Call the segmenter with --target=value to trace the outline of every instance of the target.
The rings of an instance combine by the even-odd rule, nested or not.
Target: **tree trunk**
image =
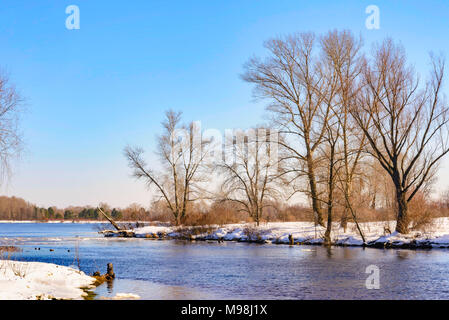
[[[180,226],[182,224],[181,221],[181,217],[179,213],[174,213],[175,220],[175,224],[176,226]]]
[[[344,192],[345,200],[345,204],[343,213],[341,218],[340,225],[344,230],[344,231],[346,234],[347,226],[349,218],[350,205],[349,198],[350,198],[349,193],[350,195],[349,186],[349,182],[347,181],[345,181]]]
[[[120,231],[122,230],[114,220],[105,213],[102,209],[98,207],[99,212],[113,225],[116,230]]]
[[[371,209],[375,210],[376,208],[376,192],[373,196],[371,204]]]
[[[330,204],[328,208],[328,214],[327,225],[324,237],[324,241],[326,245],[330,245],[331,243],[331,237],[332,219],[332,204]]]
[[[406,195],[403,191],[398,188],[396,189],[397,205],[397,218],[396,231],[403,234],[407,234],[408,232],[409,221],[408,212],[408,205],[406,197]]]
[[[353,208],[349,198],[347,194],[345,194],[345,198],[346,206],[349,210],[356,225],[357,229],[358,230],[364,244],[366,243],[366,240],[360,226],[358,222],[357,216]],[[346,230],[345,231],[346,233]]]
[[[341,226],[344,230],[345,233],[347,229],[348,219],[348,208],[345,206],[344,210],[341,217],[340,224],[340,228]]]
[[[324,240],[326,245],[331,245],[331,234],[332,224],[333,202],[334,180],[334,161],[335,145],[331,145],[331,149],[330,153],[331,153],[330,159],[328,183],[328,199],[327,208],[328,214],[327,225],[325,233]]]
[[[309,158],[307,162],[308,166],[308,175],[310,190],[312,201],[312,207],[313,211],[316,216],[316,223],[324,227],[324,222],[323,218],[320,204],[318,199],[316,183],[314,170],[313,161],[309,155],[308,159]]]
[[[256,212],[254,216],[254,219],[256,223],[256,226],[259,226],[260,218],[259,211],[259,207],[258,209],[257,207]]]

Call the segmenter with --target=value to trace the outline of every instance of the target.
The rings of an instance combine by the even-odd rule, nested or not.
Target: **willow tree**
[[[360,78],[364,57],[360,52],[362,45],[362,40],[355,38],[350,31],[341,31],[333,30],[321,37],[322,59],[322,63],[326,66],[325,73],[330,82],[334,83],[335,89],[332,96],[330,96],[332,108],[331,116],[336,119],[333,127],[340,130],[338,138],[339,149],[339,156],[341,164],[341,168],[335,172],[336,185],[340,190],[343,196],[343,212],[340,224],[345,230],[349,216],[351,216],[364,242],[365,240],[363,233],[358,223],[356,213],[353,203],[353,189],[354,181],[360,177],[360,165],[363,158],[363,151],[366,144],[366,139],[357,127],[356,122],[349,111],[357,104],[357,98],[362,87]]]
[[[199,128],[194,122],[186,126],[181,124],[181,112],[166,111],[166,120],[162,123],[164,131],[157,139],[158,153],[163,170],[158,171],[153,166],[149,166],[143,157],[144,150],[139,147],[135,147],[127,146],[124,150],[125,157],[128,159],[129,165],[133,170],[133,177],[144,180],[148,187],[153,187],[159,195],[159,200],[163,201],[172,214],[176,225],[182,224],[188,213],[191,202],[197,200],[200,196],[200,184],[203,180],[202,169],[202,165],[209,153],[210,140],[203,139]]]
[[[310,198],[317,223],[324,226],[322,207],[319,195],[316,172],[319,160],[317,156],[317,150],[322,143],[326,132],[329,113],[329,105],[325,103],[325,96],[324,92],[328,92],[329,83],[320,70],[319,58],[316,53],[316,40],[313,33],[298,33],[286,37],[272,39],[264,43],[269,52],[269,56],[265,59],[252,58],[245,65],[245,71],[242,78],[246,81],[255,85],[254,93],[256,97],[269,100],[268,110],[272,112],[274,124],[283,138],[279,140],[279,144],[288,154],[282,159],[293,164],[288,171],[292,173],[297,177],[305,177],[308,182],[308,187],[305,191]]]
[[[351,112],[368,140],[369,146],[368,152],[378,161],[380,165],[389,175],[395,187],[397,216],[396,232],[408,233],[409,224],[408,205],[419,190],[426,186],[435,172],[438,163],[449,150],[448,106],[442,99],[442,87],[445,65],[443,60],[431,56],[431,70],[429,79],[423,86],[413,69],[407,62],[404,50],[388,39],[375,49],[372,59],[368,61],[363,70],[364,88],[358,104],[352,108]]]

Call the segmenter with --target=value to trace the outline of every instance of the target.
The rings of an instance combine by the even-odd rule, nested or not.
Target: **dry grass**
[[[29,266],[28,264],[21,263],[17,263],[17,261],[11,259],[14,252],[20,251],[20,249],[16,247],[12,246],[5,246],[0,248],[0,261],[1,259],[0,268],[0,272],[6,273],[10,269],[16,277],[24,278],[28,272]]]
[[[209,234],[213,233],[216,229],[215,227],[214,227],[206,225],[202,226],[187,226],[179,227],[175,230],[180,234],[180,238],[190,239],[192,235],[193,236],[200,235]]]
[[[230,224],[235,223],[246,222],[250,221],[249,217],[244,213],[236,210],[227,206],[218,205],[213,207],[206,211],[197,211],[193,212],[184,219],[183,225],[191,226],[195,226],[214,225],[212,224],[221,225]]]

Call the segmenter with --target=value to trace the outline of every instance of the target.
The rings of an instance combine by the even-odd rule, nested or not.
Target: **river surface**
[[[48,262],[78,268],[90,275],[95,271],[105,272],[107,262],[113,263],[117,278],[113,283],[100,285],[95,291],[97,299],[108,299],[119,293],[130,293],[139,295],[143,299],[449,299],[449,249],[415,250],[345,248],[341,247],[329,248],[318,246],[292,246],[288,245],[202,242],[187,242],[171,240],[124,239],[104,238],[98,234],[99,224],[88,224],[0,223],[0,245],[13,245],[23,248],[21,252],[14,254],[13,258],[18,260]],[[365,282],[376,288],[375,272],[366,273],[367,269],[379,271],[379,289],[368,289]]]

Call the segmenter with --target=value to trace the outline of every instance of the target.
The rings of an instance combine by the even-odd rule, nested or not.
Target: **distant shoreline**
[[[55,220],[47,221],[27,220],[0,220],[0,224],[15,223],[40,223],[59,224],[57,223],[64,224],[70,224],[74,223],[85,224],[110,224],[110,222],[105,220],[103,221],[86,220],[74,221],[67,221]],[[117,221],[117,223],[135,223],[135,221]]]

